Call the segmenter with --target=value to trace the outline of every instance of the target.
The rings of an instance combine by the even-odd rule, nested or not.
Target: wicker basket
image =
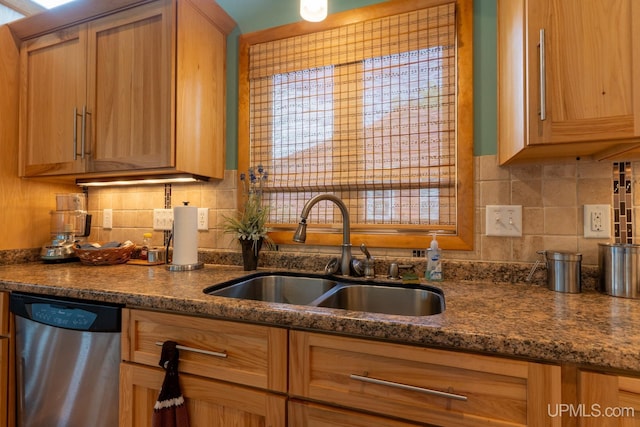
[[[82,264],[89,265],[113,265],[125,263],[131,258],[131,254],[137,245],[130,243],[119,247],[113,247],[100,249],[82,249],[78,247],[75,248],[75,252]]]

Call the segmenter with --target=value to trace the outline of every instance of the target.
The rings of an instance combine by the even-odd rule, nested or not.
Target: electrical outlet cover
[[[108,230],[112,229],[113,216],[113,212],[112,209],[103,209],[103,229]]]
[[[198,208],[198,209],[197,229],[201,231],[207,231],[209,226],[208,221],[209,208]]]
[[[611,205],[584,205],[584,216],[583,214],[584,222],[584,238],[594,238],[607,239],[611,237],[611,230],[612,226],[611,219]]]

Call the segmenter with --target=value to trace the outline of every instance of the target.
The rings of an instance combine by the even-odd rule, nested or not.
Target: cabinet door
[[[25,176],[59,175],[84,171],[84,163],[80,154],[83,139],[81,126],[83,109],[85,105],[86,91],[86,46],[84,26],[76,26],[24,42],[21,47],[20,139],[20,175]]]
[[[640,22],[640,2],[633,0],[537,0],[528,2],[529,124],[529,144],[563,143],[585,141],[613,141],[640,137],[640,79],[637,74],[640,67],[640,39],[633,27],[634,22]]]
[[[565,408],[565,416],[571,415],[578,418],[580,427],[640,427],[640,378],[636,378],[585,371],[580,371],[578,379],[578,405]],[[567,411],[573,410],[572,415]]]
[[[286,397],[252,389],[183,374],[180,377],[181,390],[185,399],[191,426],[197,426],[285,426]],[[164,378],[164,371],[160,369],[126,363],[122,363],[120,375],[120,427],[144,427],[151,426],[153,408]]]
[[[171,1],[163,0],[105,17],[91,22],[88,27],[88,103],[90,116],[88,133],[91,137],[91,147],[89,172],[126,171],[154,168],[171,167],[174,163],[173,140],[173,121],[174,89],[173,76]]]
[[[12,425],[14,414],[12,409],[14,401],[13,398],[13,364],[9,353],[11,334],[9,300],[9,292],[0,292],[0,425]]]
[[[408,423],[362,413],[299,401],[289,401],[288,408],[288,414],[289,418],[288,425],[291,427],[369,427],[373,426],[378,427],[405,427],[418,426],[419,424]]]

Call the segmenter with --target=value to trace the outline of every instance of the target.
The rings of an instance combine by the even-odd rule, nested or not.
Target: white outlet
[[[522,205],[486,205],[486,236],[497,236],[518,237],[522,236]]]
[[[112,209],[103,209],[103,216],[102,220],[103,224],[103,229],[108,230],[112,229],[113,223],[113,214]]]
[[[606,239],[611,237],[611,205],[584,205],[584,238],[599,238]]]
[[[173,223],[173,209],[153,209],[153,230],[171,230]]]
[[[205,231],[209,230],[208,229],[208,214],[209,209],[207,208],[198,208],[198,215],[197,224],[198,230]]]

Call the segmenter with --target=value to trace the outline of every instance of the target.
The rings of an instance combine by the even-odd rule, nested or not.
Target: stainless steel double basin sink
[[[210,295],[242,299],[349,310],[356,311],[409,316],[427,316],[442,313],[445,308],[445,300],[443,292],[436,287],[413,284],[403,284],[392,282],[362,281],[335,276],[310,275],[285,272],[280,273],[264,272],[205,288],[204,292]]]

